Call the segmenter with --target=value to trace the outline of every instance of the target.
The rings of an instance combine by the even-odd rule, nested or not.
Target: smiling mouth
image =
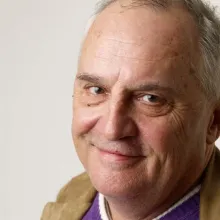
[[[119,152],[115,151],[110,151],[101,149],[97,149],[99,153],[101,158],[107,162],[108,160],[108,162],[121,163],[129,163],[133,162],[138,161],[144,158],[144,156],[137,156],[129,155],[125,155]]]
[[[103,154],[109,154],[115,156],[126,157],[124,158],[128,157],[128,158],[132,157],[136,158],[134,157],[139,157],[137,156],[126,155],[117,151],[111,151],[99,149]]]

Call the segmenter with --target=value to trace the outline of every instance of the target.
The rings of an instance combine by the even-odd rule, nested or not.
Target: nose
[[[132,119],[129,108],[128,103],[126,106],[126,102],[121,101],[123,100],[117,100],[119,101],[114,101],[110,102],[108,106],[108,110],[105,115],[103,119],[103,131],[102,131],[105,138],[112,141],[118,140],[123,138],[135,136],[137,133],[137,127],[134,120]]]

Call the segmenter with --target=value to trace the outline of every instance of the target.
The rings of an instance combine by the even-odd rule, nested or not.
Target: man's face
[[[97,190],[107,196],[133,197],[141,193],[147,196],[157,193],[164,198],[174,190],[186,188],[197,178],[204,166],[206,142],[206,132],[208,125],[208,119],[205,98],[198,85],[195,72],[199,62],[198,38],[193,19],[182,9],[171,9],[167,12],[154,11],[150,9],[131,9],[120,12],[120,6],[114,4],[97,17],[84,43],[78,71],[75,82],[74,95],[73,124],[72,130],[74,142],[79,157]]]

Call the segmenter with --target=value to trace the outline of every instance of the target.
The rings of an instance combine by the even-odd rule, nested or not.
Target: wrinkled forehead
[[[116,3],[114,3],[97,16],[90,29],[87,36],[82,49],[82,54],[88,53],[90,54],[95,52],[97,55],[97,49],[103,47],[104,45],[110,48],[114,43],[114,47],[119,47],[126,49],[121,53],[128,53],[131,44],[146,49],[146,54],[150,55],[149,51],[153,46],[153,50],[158,52],[157,56],[163,57],[165,50],[170,50],[171,55],[174,53],[187,53],[187,56],[192,55],[191,60],[194,59],[194,53],[197,53],[199,49],[197,28],[193,19],[189,14],[189,13],[182,8],[171,8],[167,11],[156,11],[149,8],[138,8],[124,9]],[[142,56],[143,59],[146,58],[143,54],[134,54],[137,56]]]

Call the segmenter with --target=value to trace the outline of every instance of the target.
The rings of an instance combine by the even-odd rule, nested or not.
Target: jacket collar
[[[204,179],[202,185],[201,191],[200,208],[200,219],[203,220],[214,220],[219,219],[220,213],[220,151],[216,148],[214,152],[207,168],[205,171],[204,175]]]
[[[57,201],[52,203],[48,203],[45,207],[42,215],[41,220],[81,220],[86,212],[90,207],[97,192],[96,191],[93,187],[87,174],[85,173],[84,173],[74,178],[67,184],[63,187],[58,195],[57,200]]]

